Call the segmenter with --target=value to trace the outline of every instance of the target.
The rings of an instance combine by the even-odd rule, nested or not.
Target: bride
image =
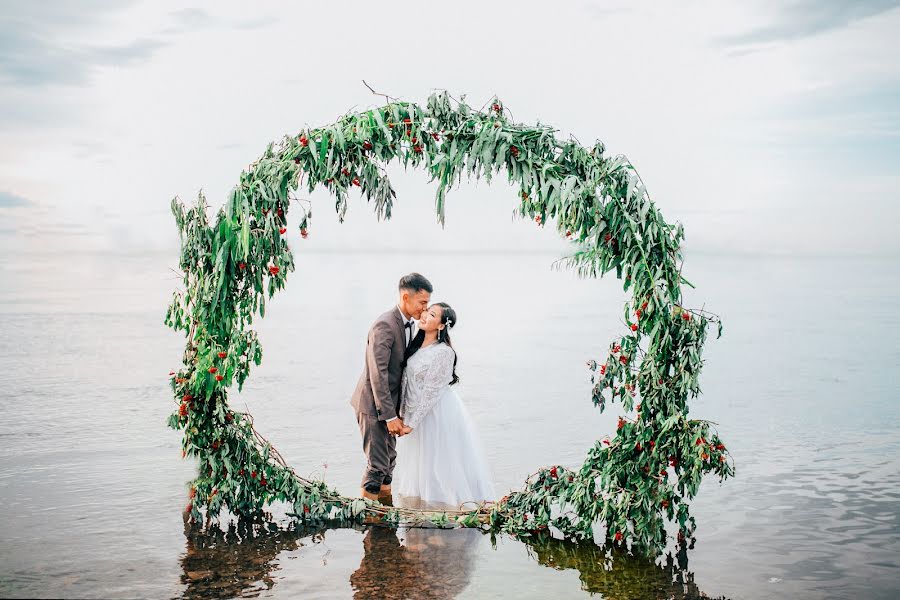
[[[403,505],[430,508],[438,507],[455,508],[464,503],[494,500],[494,491],[485,457],[468,412],[454,388],[459,379],[455,371],[457,360],[448,332],[457,322],[455,311],[447,303],[436,303],[423,312],[419,322],[419,332],[411,342],[402,379],[401,417],[406,426],[397,444],[397,460],[393,478],[393,488]]]

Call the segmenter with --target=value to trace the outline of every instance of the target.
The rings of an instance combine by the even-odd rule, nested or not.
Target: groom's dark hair
[[[402,277],[399,282],[399,290],[401,291],[405,290],[415,293],[423,290],[433,294],[433,288],[431,283],[423,275],[414,272]]]

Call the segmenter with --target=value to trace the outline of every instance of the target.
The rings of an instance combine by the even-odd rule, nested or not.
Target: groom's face
[[[402,300],[404,304],[404,310],[411,318],[419,319],[424,311],[428,307],[430,299],[430,292],[424,290],[420,290],[416,292],[412,292],[404,290],[402,294]]]

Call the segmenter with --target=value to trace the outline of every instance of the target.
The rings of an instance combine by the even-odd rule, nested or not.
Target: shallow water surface
[[[359,529],[291,530],[277,517],[278,527],[235,528],[223,533],[185,529],[180,515],[194,464],[181,460],[179,433],[165,428],[165,418],[176,407],[167,384],[169,371],[177,368],[183,340],[162,325],[166,302],[178,280],[167,270],[177,262],[173,256],[118,257],[111,273],[106,255],[81,255],[61,270],[53,256],[0,265],[0,352],[5,419],[0,420],[0,496],[4,505],[0,551],[0,596],[191,597],[254,596],[337,598],[362,597],[576,597],[594,593],[606,598],[894,598],[900,596],[900,438],[897,405],[900,319],[895,307],[900,277],[890,260],[688,256],[684,274],[697,286],[686,302],[722,314],[726,335],[706,343],[703,395],[691,404],[691,416],[715,421],[736,462],[737,476],[723,484],[707,479],[691,507],[699,525],[696,547],[678,556],[653,562],[553,540],[521,540],[469,531]],[[622,290],[613,280],[587,281],[550,269],[551,255],[325,254],[298,255],[298,270],[258,324],[265,359],[232,404],[252,411],[258,428],[298,470],[354,494],[364,463],[349,398],[361,368],[367,325],[394,301],[396,279],[413,269],[424,272],[437,285],[434,299],[450,301],[460,316],[454,339],[459,352],[460,391],[485,442],[498,491],[513,489],[542,464],[579,465],[592,442],[615,429],[617,406],[602,414],[591,406],[586,360],[597,357],[622,327]]]

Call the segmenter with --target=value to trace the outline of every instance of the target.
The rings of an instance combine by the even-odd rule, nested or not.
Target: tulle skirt
[[[448,386],[432,409],[412,432],[397,439],[397,458],[392,485],[393,493],[401,506],[421,508],[458,508],[462,503],[491,501],[495,499],[492,479],[483,448],[468,411],[453,386]]]

